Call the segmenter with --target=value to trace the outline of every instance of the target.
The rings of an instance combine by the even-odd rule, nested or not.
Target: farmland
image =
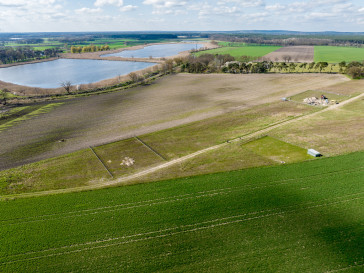
[[[64,154],[93,146],[173,127],[225,113],[248,109],[253,106],[276,101],[285,96],[290,96],[311,89],[320,89],[337,83],[348,82],[347,78],[340,75],[299,74],[285,75],[240,75],[218,74],[204,75],[178,74],[158,80],[151,85],[102,95],[73,99],[62,105],[56,107],[48,113],[16,123],[0,133],[0,140],[3,144],[0,159],[2,169],[16,166]],[[59,142],[62,138],[67,141]]]
[[[220,48],[203,51],[196,53],[197,56],[203,54],[207,53],[208,54],[229,54],[235,58],[238,59],[242,56],[249,56],[260,57],[265,55],[280,48],[279,46],[258,46],[260,45],[253,46],[245,45],[247,46],[237,47],[222,47]]]
[[[312,62],[314,57],[314,47],[310,46],[286,46],[288,47],[284,47],[277,49],[277,50],[266,55],[263,57],[265,58],[275,62],[291,61],[296,62]],[[286,56],[289,56],[289,61]]]
[[[87,93],[53,97],[20,106],[7,106],[0,113],[0,272],[293,272],[363,272],[364,168],[364,97],[363,80],[353,80],[337,73],[340,65],[330,65],[321,71],[320,67],[309,68],[292,64],[293,69],[279,67],[267,74],[203,74],[171,73],[155,80],[130,85],[135,87],[102,89],[95,94]],[[313,46],[291,47],[249,46],[245,43],[219,42],[222,47],[211,53],[272,57],[279,58],[291,53],[293,62],[313,62]],[[329,100],[331,105],[308,105],[303,99],[324,94]],[[114,47],[131,46],[135,39],[115,39]],[[323,158],[313,158],[306,153],[311,147],[323,154]],[[101,44],[109,39],[92,40]]]
[[[77,271],[106,271],[133,272],[140,271],[177,272],[184,271],[193,272],[212,271],[216,272],[237,271],[324,272],[343,270],[350,272],[360,272],[363,266],[362,253],[363,240],[361,224],[364,216],[363,205],[363,168],[364,152],[282,166],[223,173],[103,190],[16,200],[2,203],[0,209],[2,217],[1,221],[0,268],[1,272],[28,271],[54,272]]]
[[[364,60],[364,48],[344,47],[322,46],[315,46],[314,50],[315,54],[314,61],[317,62],[325,61],[331,63],[339,63],[343,61],[348,62],[356,61],[361,62]]]

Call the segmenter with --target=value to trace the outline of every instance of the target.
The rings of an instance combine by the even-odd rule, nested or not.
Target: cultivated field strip
[[[187,272],[220,272],[223,268],[227,272],[261,272],[263,268],[284,272],[324,272],[332,270],[359,269],[363,261],[360,251],[364,195],[364,190],[362,186],[364,153],[354,153],[349,155],[280,166],[214,174],[126,187],[120,187],[74,194],[56,195],[38,198],[20,199],[2,203],[0,213],[9,218],[0,225],[0,271],[5,272],[25,271],[30,272],[113,272]],[[288,265],[287,261],[297,261]]]
[[[55,248],[46,249],[39,251],[23,253],[22,254],[10,255],[5,257],[11,261],[0,262],[0,264],[6,264],[41,259],[56,256],[65,255],[102,248],[106,248],[126,244],[134,243],[142,241],[157,239],[177,235],[183,233],[190,233],[238,223],[256,220],[268,217],[276,216],[284,214],[296,213],[300,211],[306,211],[308,210],[322,207],[333,206],[353,201],[362,200],[364,196],[353,197],[353,194],[335,199],[343,199],[341,200],[321,200],[318,202],[311,202],[309,204],[299,204],[294,206],[283,208],[286,210],[277,209],[258,211],[228,217],[224,217],[202,222],[164,229],[142,233],[134,234],[115,238],[111,238],[103,240],[86,242],[87,243],[77,244]],[[12,259],[18,257],[51,252],[53,251],[57,252],[44,255],[17,259]],[[329,202],[322,203],[322,201],[327,201]],[[357,195],[364,195],[361,193]]]
[[[237,187],[228,187],[198,192],[153,199],[108,206],[103,206],[90,209],[78,210],[67,212],[52,214],[46,214],[29,217],[8,219],[4,219],[0,220],[0,226],[14,225],[59,219],[66,218],[77,217],[121,210],[133,209],[138,208],[177,202],[182,201],[199,198],[205,198],[214,197],[218,195],[227,194],[240,191],[249,190],[264,189],[266,188],[297,183],[304,181],[305,182],[312,180],[316,180],[324,177],[326,178],[340,174],[344,174],[363,173],[364,167],[355,168],[328,172],[301,177],[278,180],[256,184],[247,184]],[[356,193],[355,196],[362,193]]]

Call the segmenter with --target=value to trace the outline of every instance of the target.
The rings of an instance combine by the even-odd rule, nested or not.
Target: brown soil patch
[[[290,62],[313,62],[314,60],[314,47],[312,46],[288,46],[279,49],[264,56],[263,59],[269,60],[275,62],[282,62],[287,61],[284,56],[289,56],[290,58]]]

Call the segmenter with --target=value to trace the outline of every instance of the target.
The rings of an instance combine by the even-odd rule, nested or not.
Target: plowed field
[[[288,46],[279,49],[264,56],[263,58],[268,59],[274,62],[283,62],[288,60],[284,57],[290,57],[289,61],[294,62],[313,62],[314,60],[314,47],[312,46]]]

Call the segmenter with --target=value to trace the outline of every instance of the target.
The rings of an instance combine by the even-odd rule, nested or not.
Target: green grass
[[[0,195],[4,195],[40,191],[55,189],[61,189],[88,185],[97,179],[98,184],[102,179],[109,178],[108,174],[91,150],[87,149],[55,158],[45,160],[0,172]]]
[[[317,62],[321,62],[338,63],[342,61],[350,62],[355,61],[363,62],[364,58],[364,48],[345,47],[323,46],[315,46],[314,49],[314,61]]]
[[[0,132],[9,128],[19,123],[37,116],[42,114],[47,113],[54,109],[54,108],[63,104],[64,103],[50,103],[33,111],[20,116],[14,119],[12,119],[2,124],[0,122]]]
[[[168,159],[170,159],[186,155],[191,153],[226,141],[241,136],[257,131],[273,124],[279,122],[316,110],[305,105],[290,104],[283,102],[276,102],[278,103],[267,104],[255,107],[249,110],[237,111],[181,126],[141,136],[141,138]]]
[[[307,150],[302,148],[282,141],[268,136],[266,136],[248,143],[244,145],[244,147],[259,155],[270,159],[274,161],[290,163],[303,161],[308,160],[313,158],[307,154]]]
[[[235,58],[238,58],[242,56],[250,56],[259,57],[263,56],[280,48],[279,46],[243,46],[241,47],[225,47],[214,49],[203,51],[196,53],[197,57],[198,56],[202,54],[229,54]]]
[[[287,163],[291,163],[309,160],[314,158],[306,154],[308,150],[268,136],[265,136],[260,138],[251,140],[246,143],[246,141],[237,141],[200,155],[186,161],[141,177],[134,179],[133,182],[146,182],[185,177],[189,176],[236,170],[257,167]]]
[[[332,158],[326,158],[302,163],[208,175],[168,181],[86,192],[7,201],[0,204],[0,271],[5,272],[172,272],[324,272],[341,269],[346,272],[360,272],[363,268],[363,250],[364,240],[362,224],[364,219],[363,186],[364,173],[363,168],[364,152]]]

